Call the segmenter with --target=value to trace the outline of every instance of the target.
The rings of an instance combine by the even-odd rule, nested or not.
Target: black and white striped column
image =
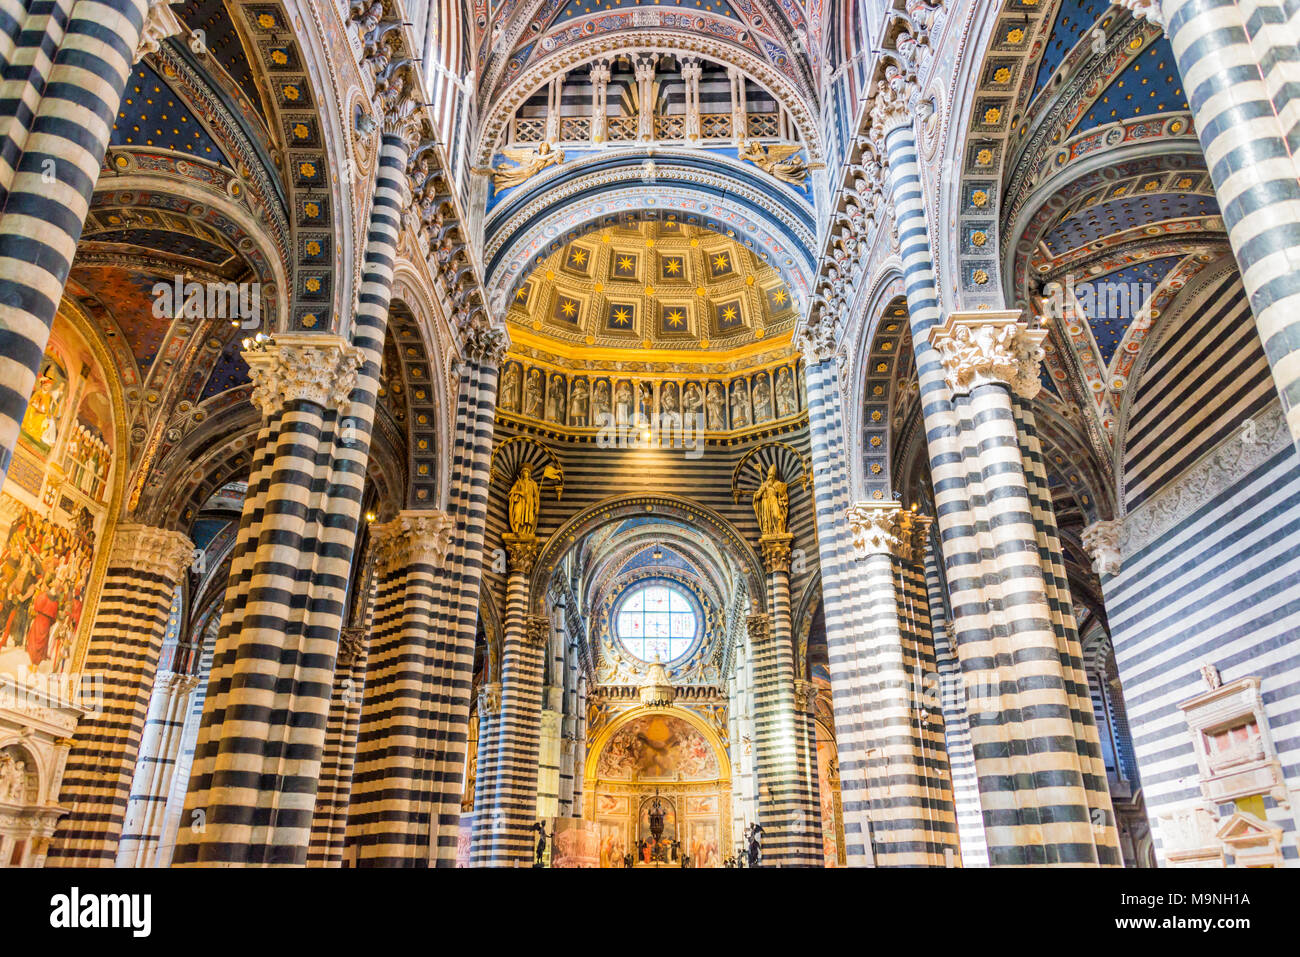
[[[365,626],[347,626],[342,629],[336,661],[333,692],[326,728],[326,737],[308,852],[308,866],[342,867],[345,841],[361,717],[361,706],[365,693],[365,680],[369,650],[369,628]]]
[[[871,748],[868,773],[876,863],[880,866],[944,866],[946,849],[956,850],[955,821],[952,814],[946,760],[936,760],[936,742],[925,727],[929,720],[919,693],[923,688],[914,634],[904,634],[906,597],[900,572],[912,547],[906,521],[912,516],[893,501],[855,503],[848,515],[861,568],[858,609],[866,624],[867,639],[862,648],[868,675],[862,689],[869,717],[867,727]]]
[[[354,847],[356,866],[434,866],[442,839],[439,811],[446,800],[444,774],[448,731],[462,744],[457,752],[463,759],[469,712],[464,712],[463,723],[445,721],[445,704],[440,698],[455,661],[448,653],[434,610],[454,524],[449,514],[435,510],[407,510],[376,532],[384,550],[379,576],[383,583],[374,620],[348,822],[348,843]]]
[[[331,335],[277,335],[267,347],[245,353],[264,418],[255,451],[239,541],[232,556],[231,577],[186,808],[201,824],[182,834],[173,859],[177,865],[303,865],[306,861],[334,682],[335,664],[361,507],[401,218],[407,192],[405,170],[413,128],[409,100],[390,105],[384,123],[357,305],[350,340]]]
[[[499,713],[495,717],[495,752],[490,770],[480,764],[475,814],[471,859],[474,866],[525,867],[532,859],[533,842],[531,828],[536,821],[544,658],[550,634],[550,619],[528,614],[528,580],[541,545],[539,540],[509,537],[506,544],[509,553]]]
[[[59,822],[46,862],[51,866],[113,866],[116,860],[164,637],[177,586],[193,559],[194,549],[189,539],[179,532],[140,525],[119,525],[113,536],[105,581],[100,595],[84,665],[85,676],[99,682],[103,693],[99,711],[88,714],[76,730],[63,781],[61,800],[70,810]]]
[[[149,0],[64,0],[50,4],[26,4],[24,27],[6,61],[5,82],[0,91],[0,371],[0,481],[8,470],[17,436],[69,272],[126,83],[136,55]]]
[[[808,771],[810,767],[805,724],[797,707],[789,587],[791,535],[765,536],[760,542],[768,578],[770,615],[749,616],[748,625],[754,665],[754,753],[759,796],[758,817],[763,829],[763,862],[765,866],[792,867],[820,866],[822,857],[820,815]]]
[[[1160,0],[1164,26],[1172,46],[1225,223],[1294,441],[1300,444],[1300,160],[1300,80],[1296,50],[1300,40],[1300,11],[1293,2],[1280,3],[1267,0]]]
[[[156,855],[162,834],[166,807],[180,750],[192,692],[198,685],[198,675],[159,670],[156,675],[116,860],[118,867],[157,867]]]
[[[866,682],[860,645],[863,638],[862,620],[857,606],[859,586],[850,528],[846,520],[850,503],[846,462],[844,421],[833,340],[829,330],[814,330],[822,335],[807,335],[801,347],[807,362],[805,369],[811,437],[811,453],[824,613],[840,774],[846,865],[852,867],[871,866],[874,862],[871,844],[871,799],[868,788],[869,749],[868,719],[859,691]]]

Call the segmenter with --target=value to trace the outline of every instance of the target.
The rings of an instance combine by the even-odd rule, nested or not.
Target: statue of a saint
[[[766,478],[753,495],[753,505],[762,537],[788,535],[787,520],[789,497],[787,484],[778,477],[776,464],[769,465]]]
[[[521,466],[519,474],[510,490],[508,498],[508,517],[512,533],[520,538],[531,538],[535,536],[540,498],[540,486],[531,478],[532,466],[526,463]]]
[[[750,825],[746,833],[748,845],[747,852],[747,862],[749,867],[755,867],[760,866],[762,853],[761,844],[761,837],[764,832],[764,828],[756,822]]]

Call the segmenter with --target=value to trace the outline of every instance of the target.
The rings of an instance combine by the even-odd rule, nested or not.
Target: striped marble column
[[[864,633],[857,603],[859,588],[851,531],[846,519],[850,503],[845,455],[845,433],[833,339],[827,330],[815,329],[800,345],[807,361],[805,369],[811,437],[811,454],[824,612],[841,783],[846,865],[854,868],[874,864],[871,843],[871,801],[868,789],[868,718],[859,692],[866,682],[860,646]]]
[[[67,763],[60,799],[70,809],[58,824],[47,860],[49,866],[114,866],[118,851],[163,641],[177,585],[192,561],[194,549],[190,540],[178,532],[140,525],[119,525],[115,531],[83,668],[86,677],[99,681],[103,697],[98,711],[88,714],[76,731]]]
[[[306,862],[348,583],[361,508],[402,209],[407,195],[405,169],[415,129],[410,99],[387,102],[360,284],[350,340],[327,334],[282,334],[245,354],[255,386],[253,399],[263,412],[239,536],[231,561],[231,578],[186,808],[202,825],[182,833],[173,859],[177,865],[301,865]]]
[[[348,843],[355,847],[356,866],[428,867],[435,863],[442,838],[438,813],[447,798],[442,777],[449,725],[441,721],[439,694],[448,677],[449,658],[433,610],[455,523],[447,513],[434,510],[408,510],[375,532],[387,550],[379,575],[386,585],[382,603],[377,609],[369,658],[348,821]],[[467,737],[468,727],[455,728],[461,743]],[[455,798],[459,806],[460,791],[457,777]]]
[[[789,585],[791,535],[766,535],[759,541],[768,578],[770,615],[749,616],[748,625],[754,664],[754,753],[759,794],[758,817],[763,829],[763,862],[765,866],[792,867],[820,866],[821,860],[820,814],[807,772],[809,765],[804,722],[797,708]]]
[[[536,821],[542,702],[543,661],[550,632],[550,619],[528,614],[528,581],[542,543],[538,539],[507,536],[508,570],[502,663],[500,709],[495,718],[495,748],[489,781],[481,764],[479,770],[481,801],[476,804],[471,860],[475,866],[524,867],[532,861],[533,842],[531,829]]]
[[[0,373],[0,481],[7,472],[17,435],[62,295],[139,42],[150,0],[59,0],[46,12],[36,3],[27,8],[29,32],[21,35],[7,62],[6,79],[15,79],[0,90]]]
[[[489,818],[492,813],[490,806],[496,774],[497,739],[501,701],[501,686],[499,682],[485,682],[479,687],[477,703],[478,731],[473,797],[472,848],[480,848],[489,838],[491,827]],[[485,860],[481,852],[479,859],[471,858],[474,864],[478,864]]]
[[[943,866],[945,848],[953,847],[950,800],[946,819],[935,815],[934,796],[946,790],[941,771],[927,756],[935,744],[922,731],[919,714],[923,707],[916,692],[921,688],[913,641],[905,643],[903,621],[900,611],[901,584],[896,574],[910,545],[903,520],[911,516],[894,501],[855,503],[848,515],[861,568],[861,590],[857,607],[869,637],[863,650],[868,671],[862,690],[870,717],[867,726],[871,749],[867,768],[876,861],[879,866]]]
[[[1104,774],[1098,780],[1094,758],[1101,750],[1080,670],[1059,619],[1063,583],[1048,582],[1040,533],[1043,503],[1035,501],[1036,478],[1028,472],[1012,393],[1031,398],[1037,392],[1043,330],[1030,330],[1016,312],[955,313],[928,332],[928,342],[939,352],[949,388],[956,395],[970,397],[966,421],[977,472],[970,481],[982,497],[980,538],[997,566],[997,578],[978,586],[949,577],[959,633],[958,652],[963,661],[991,863],[998,864],[1118,865],[1118,844]],[[960,634],[962,607],[972,603],[990,610],[993,623],[978,651]],[[982,754],[978,729],[993,720],[1005,725],[1013,737],[1012,754]],[[1026,765],[1033,778],[1023,781],[1019,769]]]
[[[935,654],[939,701],[943,716],[945,747],[949,763],[962,867],[987,867],[989,863],[967,711],[965,687],[954,645],[955,630],[950,623],[945,601],[939,559],[933,546],[926,553],[925,573]]]
[[[160,671],[156,675],[116,860],[118,867],[157,867],[155,857],[162,834],[164,816],[179,753],[192,692],[198,685],[198,675]]]
[[[1300,13],[1293,4],[1252,0],[1160,0],[1164,26],[1173,49],[1222,214],[1294,441],[1300,444],[1300,226],[1300,167],[1296,158],[1300,143],[1300,99],[1295,48],[1300,41]]]
[[[307,866],[342,867],[350,798],[353,781],[369,650],[369,634],[366,626],[347,626],[342,629],[336,661],[333,691],[326,727],[326,738],[308,851]]]

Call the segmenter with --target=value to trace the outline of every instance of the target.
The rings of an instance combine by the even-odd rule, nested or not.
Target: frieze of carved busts
[[[340,337],[329,334],[282,334],[261,343],[256,343],[241,354],[249,366],[253,385],[252,402],[269,418],[291,401],[311,401],[327,411],[336,410],[346,416],[362,359],[361,350]]]
[[[1041,388],[1039,370],[1044,354],[1042,344],[1047,334],[1046,329],[1032,329],[1021,319],[1019,310],[950,313],[945,322],[928,330],[928,342],[939,352],[949,386],[955,394],[966,394],[980,385],[1002,383],[1024,398],[1033,399]]]
[[[915,118],[911,108],[911,102],[918,89],[915,77],[894,63],[885,67],[884,76],[877,84],[870,112],[873,142],[881,156],[885,156],[884,141],[893,130],[912,125]]]
[[[1094,523],[1083,530],[1081,540],[1084,549],[1093,560],[1093,569],[1100,576],[1112,576],[1118,574],[1121,568],[1121,536],[1123,524],[1121,520],[1105,520]]]

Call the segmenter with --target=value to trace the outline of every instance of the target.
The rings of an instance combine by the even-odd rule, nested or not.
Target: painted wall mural
[[[113,411],[104,370],[66,316],[58,315],[53,325],[49,345],[40,367],[32,399],[22,421],[17,448],[0,497],[0,674],[19,676],[66,672],[74,659],[87,622],[83,620],[99,541],[103,540],[108,515],[115,447]]]
[[[650,715],[631,721],[612,736],[601,755],[597,773],[603,780],[716,780],[719,776],[719,764],[712,748],[702,734],[685,721],[670,715]]]

